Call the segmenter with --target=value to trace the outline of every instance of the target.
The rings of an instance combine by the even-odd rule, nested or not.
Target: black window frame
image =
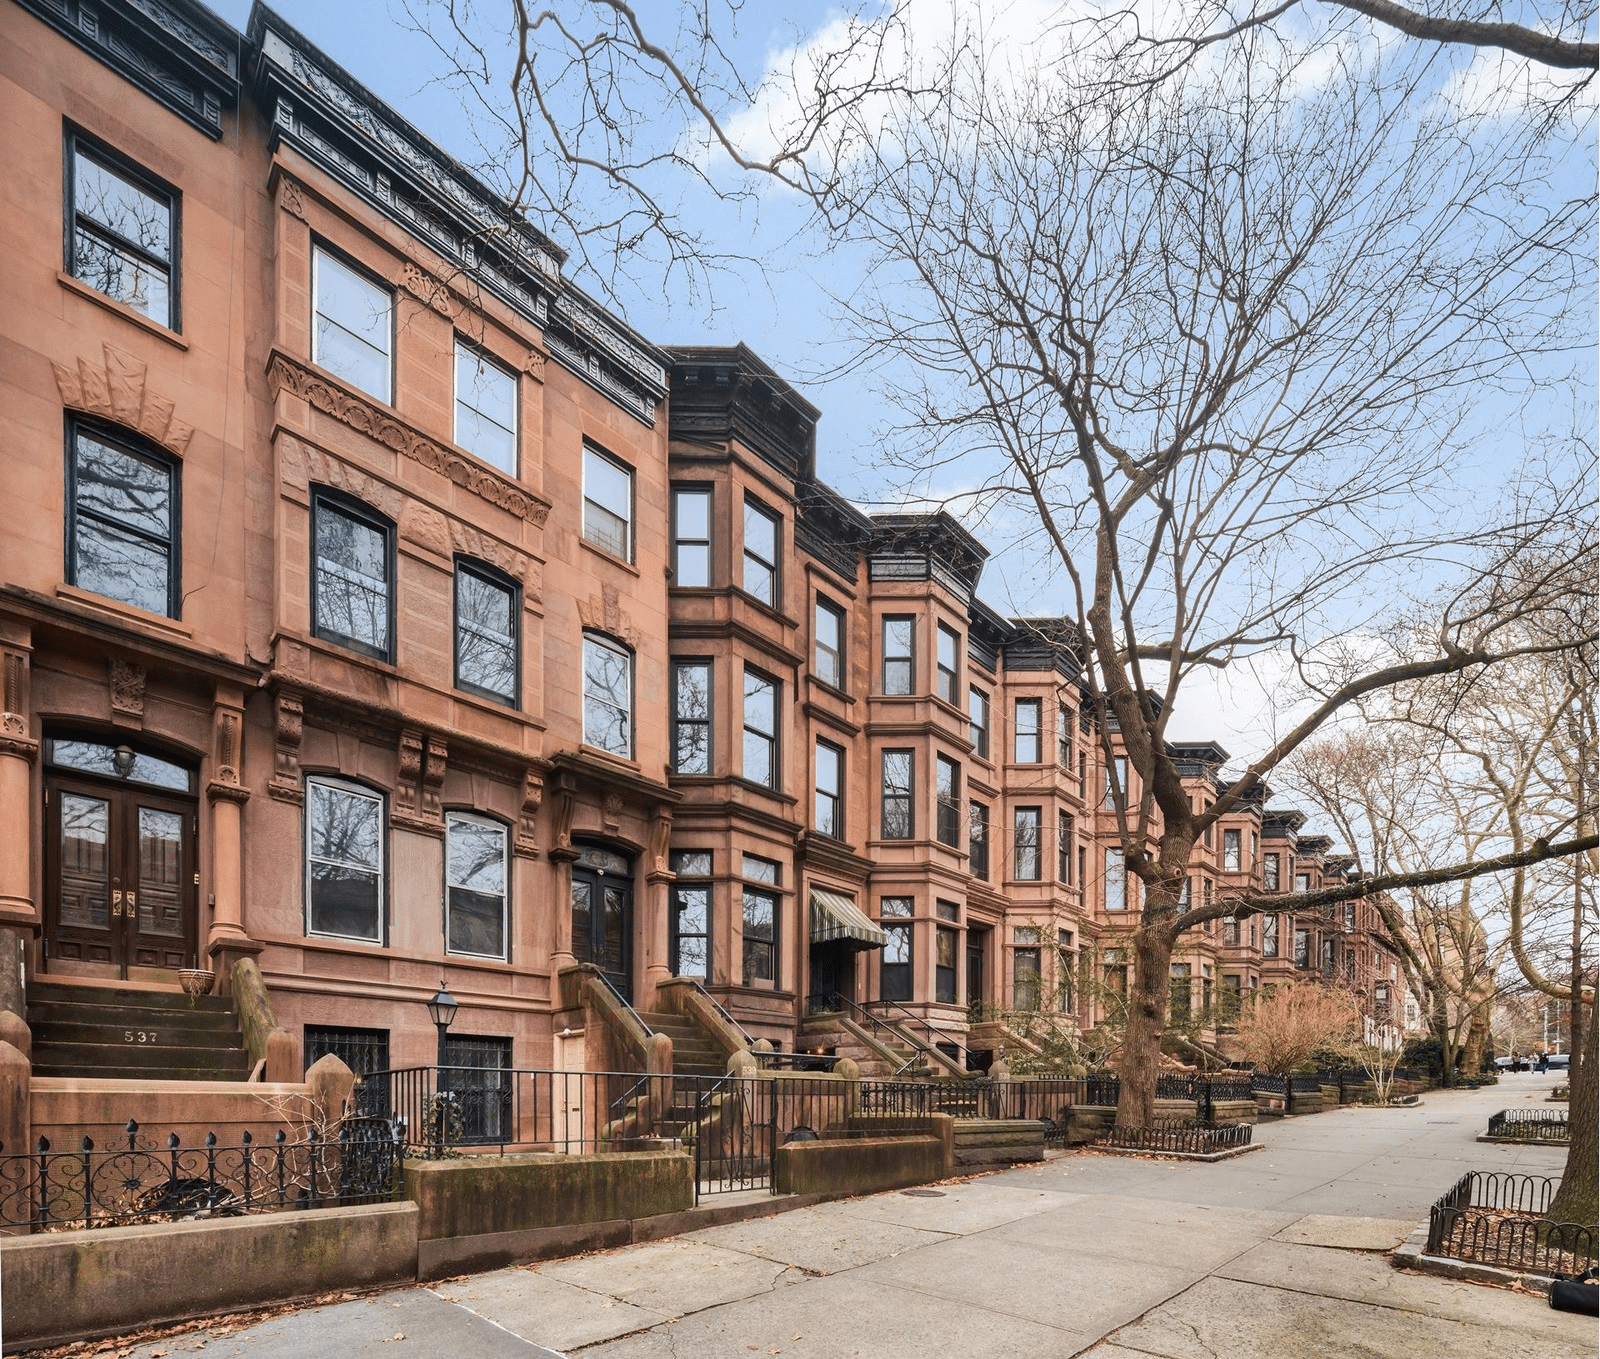
[[[313,636],[350,651],[390,664],[394,664],[397,644],[396,629],[397,564],[396,531],[394,522],[366,502],[335,488],[317,484],[311,487],[311,619]],[[381,649],[369,643],[323,627],[319,617],[321,571],[318,555],[319,517],[325,510],[362,524],[384,535],[387,606],[387,646]]]
[[[1243,857],[1243,839],[1242,830],[1235,828],[1223,829],[1222,868],[1224,872],[1237,873],[1242,871]]]
[[[711,982],[712,951],[711,947],[714,898],[712,875],[714,862],[711,850],[687,849],[673,851],[669,857],[669,865],[674,875],[669,894],[669,970],[673,976],[701,976],[707,983]],[[684,895],[691,892],[704,894],[703,931],[685,931],[681,929]],[[682,973],[681,944],[683,939],[700,939],[703,943],[704,973]],[[704,870],[686,865],[691,856],[705,859]]]
[[[448,808],[444,813],[443,916],[445,953],[453,957],[462,957],[485,961],[511,962],[512,957],[513,929],[512,879],[513,875],[513,840],[510,827],[501,819],[471,808]],[[468,890],[450,882],[449,840],[452,821],[479,824],[497,829],[501,838],[502,889],[501,894],[501,948],[499,952],[481,952],[454,945],[452,941],[453,890]]]
[[[333,939],[380,948],[389,945],[393,864],[389,819],[389,796],[384,792],[335,772],[319,772],[305,774],[303,788],[301,875],[303,900],[302,925],[305,938]],[[363,797],[378,804],[379,852],[376,935],[372,936],[348,934],[313,927],[312,872],[312,818],[314,801],[311,790],[315,785],[350,796]]]
[[[934,973],[934,999],[936,1003],[957,1004],[959,959],[961,954],[960,929],[950,924],[936,924],[935,930]]]
[[[815,742],[814,759],[815,763],[814,798],[812,828],[819,834],[841,841],[845,839],[844,823],[845,749],[834,742],[818,737]],[[825,787],[823,779],[823,752],[830,754],[834,763],[835,785],[831,790]],[[824,799],[826,798],[831,819],[831,830],[823,826]]]
[[[935,649],[935,696],[955,706],[958,702],[961,635],[946,623],[940,622],[936,624]],[[950,664],[946,664],[945,652],[948,646]]]
[[[69,123],[64,126],[63,175],[63,250],[64,272],[79,283],[174,333],[182,334],[181,282],[182,246],[182,191],[103,140]],[[77,244],[78,208],[76,198],[78,156],[102,163],[102,167],[132,182],[135,187],[155,197],[166,199],[170,256],[163,262],[152,252],[91,217],[87,217],[97,231],[120,248],[127,249],[145,261],[165,268],[167,276],[168,314],[165,319],[154,317],[125,301],[93,287],[79,271]]]
[[[916,799],[916,753],[914,748],[885,748],[880,754],[880,840],[915,840],[916,826],[915,803]],[[890,757],[905,757],[906,783],[890,785]],[[895,817],[891,820],[891,808],[895,809]]]
[[[845,611],[838,605],[820,594],[816,597],[813,615],[813,675],[822,683],[842,692],[846,689],[845,648]],[[837,646],[829,646],[824,643],[821,621],[824,616],[832,620]],[[835,674],[832,679],[823,673],[823,657],[831,656]]]
[[[310,306],[310,343],[311,361],[331,374],[340,382],[385,405],[393,406],[397,382],[397,347],[398,306],[395,289],[382,277],[321,237],[313,236],[312,241],[309,296]],[[317,341],[317,319],[319,314],[320,290],[317,280],[317,261],[319,256],[324,256],[357,276],[389,299],[388,314],[387,391],[382,394],[371,391],[349,376],[325,364]]]
[[[935,837],[938,842],[952,848],[960,848],[962,781],[960,762],[944,754],[935,754],[935,796],[936,800]]]
[[[747,663],[743,668],[741,709],[740,778],[755,786],[779,792],[782,786],[781,743],[782,684],[777,678]],[[751,725],[751,680],[766,686],[771,695],[772,730],[767,732]],[[765,780],[753,777],[747,767],[746,753],[751,739],[764,740],[768,747],[768,776]]]
[[[1102,810],[1115,811],[1119,794],[1121,799],[1123,810],[1128,810],[1130,806],[1128,780],[1128,758],[1124,755],[1116,755],[1105,766],[1106,785]]]
[[[988,805],[973,799],[968,807],[968,836],[969,872],[979,880],[988,881],[990,874],[990,821]]]
[[[742,499],[740,588],[747,596],[770,609],[780,611],[782,607],[783,591],[782,559],[783,555],[783,516],[746,491]],[[750,539],[752,516],[767,522],[772,532],[772,561],[768,561],[752,549]],[[750,571],[753,564],[768,575],[771,593],[770,598],[750,588]]]
[[[1013,763],[1036,765],[1043,762],[1042,698],[1037,697],[1018,697],[1013,702]],[[1031,732],[1024,728],[1022,713],[1030,708],[1033,716]],[[1031,740],[1031,756],[1025,757],[1024,740]]]
[[[1042,805],[1026,805],[1013,807],[1012,869],[1011,878],[1019,882],[1037,882],[1043,880],[1042,867]],[[1026,843],[1024,834],[1025,820],[1031,815],[1031,845]],[[1031,851],[1031,872],[1023,873],[1025,865],[1024,849]]]
[[[715,667],[713,657],[673,657],[671,663],[670,724],[670,758],[673,775],[684,777],[708,777],[715,773],[714,702]],[[689,669],[703,670],[705,674],[704,694],[705,708],[704,716],[684,717],[682,698],[683,692],[682,673]],[[685,727],[704,729],[704,769],[685,769],[682,763],[682,733]]]
[[[741,981],[747,989],[763,982],[776,990],[780,980],[781,897],[781,865],[774,861],[746,853],[741,858]],[[752,906],[763,905],[769,910],[768,937],[752,936],[749,931]],[[752,962],[767,958],[768,976],[762,976],[752,970]],[[772,870],[770,876],[750,872],[752,864],[766,866]]]
[[[1263,891],[1276,893],[1281,891],[1281,861],[1279,853],[1268,853],[1262,858],[1263,870]]]
[[[991,703],[989,694],[975,686],[970,686],[969,691],[968,713],[969,723],[969,735],[977,757],[988,760],[990,753]]]
[[[1070,772],[1072,765],[1072,724],[1070,711],[1064,703],[1058,703],[1057,744],[1057,766]]]
[[[915,971],[915,897],[895,895],[881,898],[879,904],[879,924],[887,939],[879,963],[879,1000],[892,1002],[908,1002],[914,999]],[[903,950],[904,958],[899,957],[899,950]]]
[[[490,564],[474,558],[459,555],[455,558],[452,585],[453,623],[453,687],[477,697],[520,711],[522,688],[522,588],[519,582]],[[461,645],[463,630],[460,606],[460,579],[462,575],[474,576],[480,583],[507,593],[510,600],[512,693],[507,695],[464,679],[461,670]]]
[[[916,616],[904,614],[883,615],[880,632],[882,655],[881,684],[883,695],[887,697],[905,697],[915,694],[916,676]],[[890,652],[890,634],[892,626],[905,624],[907,635],[905,652]],[[899,667],[903,667],[904,679],[902,684]],[[891,673],[896,680],[891,684]]]
[[[1057,882],[1068,885],[1072,884],[1072,853],[1075,831],[1075,819],[1070,812],[1058,808],[1057,840]]]
[[[715,489],[710,483],[672,483],[670,490],[670,551],[671,583],[675,588],[696,589],[712,588],[714,581]],[[703,539],[685,537],[681,527],[679,510],[681,498],[688,496],[704,497],[706,505],[706,535]],[[679,550],[684,547],[703,547],[705,554],[705,577],[703,581],[685,582]]]
[[[582,706],[580,725],[583,745],[617,757],[632,760],[637,740],[637,654],[632,648],[610,634],[586,628],[583,633],[582,682],[580,688],[580,702]],[[587,721],[587,707],[589,698],[587,653],[590,642],[623,657],[627,663],[628,687],[627,720],[627,747],[625,751],[615,751],[591,741]]]
[[[1107,846],[1104,851],[1104,909],[1108,912],[1123,912],[1129,908],[1128,873],[1125,853],[1120,846]],[[1113,886],[1117,887],[1117,904],[1113,906]]]
[[[143,606],[79,583],[78,532],[80,509],[78,492],[80,435],[108,446],[123,455],[164,469],[169,479],[168,508],[169,527],[165,547],[167,562],[167,606],[161,616],[181,621],[182,590],[182,462],[139,437],[108,423],[69,413],[65,427],[64,471],[65,495],[63,576],[67,584],[142,611]],[[87,519],[154,544],[159,541],[156,536],[89,510]]]

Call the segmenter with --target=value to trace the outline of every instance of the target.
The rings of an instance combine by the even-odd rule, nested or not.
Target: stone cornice
[[[330,376],[274,350],[267,367],[267,378],[274,392],[286,391],[308,402],[314,408],[446,478],[493,505],[536,526],[545,525],[551,504],[526,488],[416,430],[380,405],[351,391]]]

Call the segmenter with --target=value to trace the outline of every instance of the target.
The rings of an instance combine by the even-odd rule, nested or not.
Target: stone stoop
[[[34,1075],[86,1078],[169,1080],[245,1080],[251,1068],[229,998],[208,996],[193,998],[173,991],[52,983],[33,979],[28,989],[27,1021],[32,1032],[32,1067]]]
[[[693,1017],[664,1012],[640,1012],[640,1018],[653,1032],[665,1034],[671,1038],[673,1045],[673,1075],[720,1077],[726,1074],[727,1060],[714,1040]]]
[[[864,1079],[893,1080],[901,1067],[915,1056],[911,1048],[880,1038],[878,1045],[869,1045],[835,1017],[807,1019],[797,1041],[797,1047],[832,1049],[835,1059],[848,1058],[856,1062]],[[907,1075],[927,1074],[914,1070]]]

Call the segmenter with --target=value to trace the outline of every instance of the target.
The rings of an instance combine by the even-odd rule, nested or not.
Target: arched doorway
[[[196,772],[170,758],[122,743],[75,737],[50,737],[45,744],[45,971],[125,979],[195,965],[197,943]]]
[[[633,861],[611,850],[596,846],[578,846],[580,854],[572,866],[572,949],[578,962],[595,964],[628,1002],[632,1000],[631,977],[633,913]]]

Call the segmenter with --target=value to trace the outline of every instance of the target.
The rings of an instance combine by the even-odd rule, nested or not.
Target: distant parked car
[[[1547,1055],[1548,1068],[1565,1070],[1570,1068],[1570,1053],[1553,1053]]]
[[[1506,1056],[1495,1058],[1494,1065],[1501,1071],[1513,1071],[1524,1072],[1530,1070],[1527,1058]]]

